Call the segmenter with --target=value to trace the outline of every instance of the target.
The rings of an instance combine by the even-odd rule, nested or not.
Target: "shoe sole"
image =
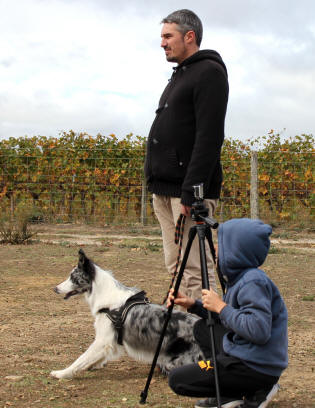
[[[238,408],[242,406],[243,404],[243,400],[236,400],[223,404],[221,404],[221,408]],[[202,407],[199,405],[195,405],[195,407],[193,408],[204,408],[206,407]],[[217,405],[213,405],[212,407],[208,406],[207,408],[217,408]]]
[[[232,401],[228,403],[221,405],[221,408],[238,408],[242,406],[243,404],[243,400],[234,400],[236,401]]]
[[[268,394],[265,400],[257,407],[260,408],[266,408],[269,403],[277,393],[278,392],[280,388],[279,384],[275,384],[271,390]],[[242,406],[244,402],[243,400],[236,400],[221,405],[221,408],[242,408]],[[195,405],[195,408],[204,408],[198,405]],[[207,407],[210,408],[217,408],[217,406],[213,406],[211,407]]]
[[[258,408],[266,408],[269,403],[277,393],[278,392],[280,388],[279,384],[275,384],[267,396],[265,401],[264,401],[260,404]]]

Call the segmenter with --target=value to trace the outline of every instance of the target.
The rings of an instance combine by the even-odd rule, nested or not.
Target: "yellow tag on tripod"
[[[211,362],[210,360],[204,361],[202,360],[198,362],[199,367],[203,370],[209,371],[207,370],[212,369],[215,367],[211,366]]]

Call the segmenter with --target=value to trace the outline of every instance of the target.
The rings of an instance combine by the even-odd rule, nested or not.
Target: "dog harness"
[[[128,313],[134,306],[144,304],[149,304],[150,302],[146,296],[146,292],[142,291],[130,297],[126,301],[124,305],[117,309],[102,308],[97,313],[105,313],[110,320],[113,324],[118,334],[118,338],[117,340],[118,344],[122,345],[123,335],[123,326],[126,319]]]

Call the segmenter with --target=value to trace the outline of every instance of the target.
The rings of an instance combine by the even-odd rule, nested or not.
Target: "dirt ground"
[[[49,376],[51,370],[65,368],[85,350],[94,338],[93,321],[84,298],[74,297],[66,301],[52,291],[53,287],[67,277],[71,269],[77,262],[77,252],[81,245],[89,256],[104,269],[112,270],[116,278],[128,286],[135,286],[145,290],[151,301],[160,303],[169,285],[169,278],[165,272],[161,239],[158,229],[129,228],[125,227],[99,228],[62,225],[58,226],[40,226],[35,243],[28,245],[0,245],[0,344],[0,407],[72,408],[76,407],[91,408],[141,407],[138,402],[146,381],[150,366],[137,363],[127,358],[108,364],[105,369],[83,373],[73,380],[58,380]],[[289,310],[289,366],[280,379],[281,390],[269,407],[285,408],[315,407],[314,386],[315,353],[314,342],[315,337],[314,308],[315,232],[310,230],[301,232],[275,229],[273,236],[272,248],[263,268],[279,287]],[[150,387],[146,406],[151,407],[189,408],[193,406],[194,399],[177,397],[168,387],[167,381],[161,374],[155,373]]]

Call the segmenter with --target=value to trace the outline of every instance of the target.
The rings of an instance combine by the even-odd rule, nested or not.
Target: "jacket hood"
[[[218,256],[221,273],[226,277],[229,285],[233,284],[250,268],[256,268],[263,264],[267,256],[270,245],[270,241],[269,237],[272,231],[272,227],[259,220],[254,220],[244,218],[240,219],[232,219],[220,225],[218,231]]]
[[[200,50],[195,53],[186,59],[180,64],[176,67],[175,68],[176,70],[184,66],[186,66],[201,60],[208,59],[213,61],[216,62],[222,66],[227,76],[227,70],[225,65],[219,53],[214,50]]]

